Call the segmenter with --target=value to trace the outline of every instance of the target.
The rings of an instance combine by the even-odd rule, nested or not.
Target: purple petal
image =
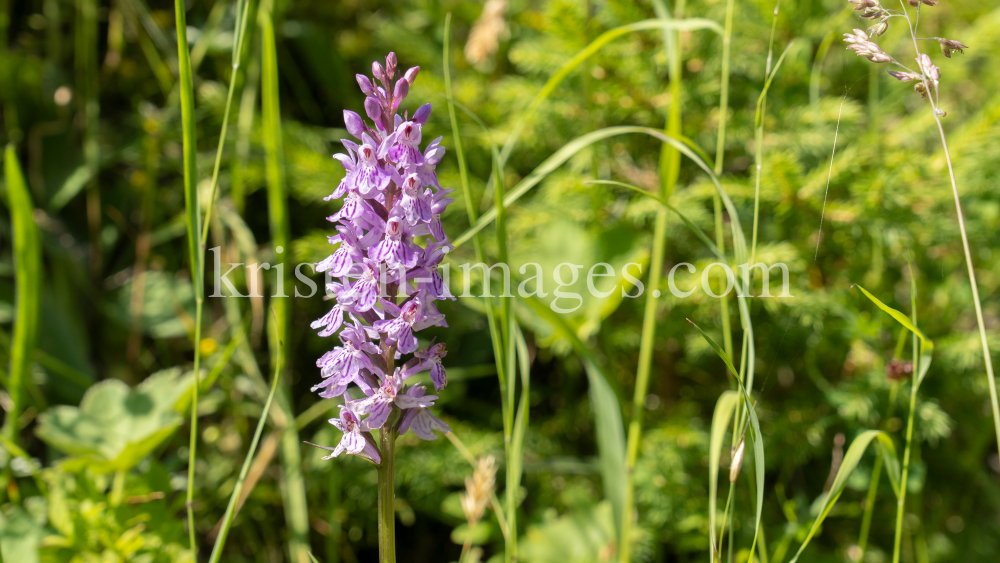
[[[362,92],[367,96],[374,95],[374,89],[370,81],[367,76],[361,74],[357,74],[356,77],[357,82]]]
[[[352,111],[344,110],[344,119],[346,128],[350,134],[357,138],[360,138],[364,131],[364,123],[360,115]]]
[[[430,370],[430,375],[436,391],[439,391],[447,385],[447,379],[445,369],[440,363],[435,363]]]
[[[412,121],[413,121],[421,125],[425,125],[431,113],[432,107],[430,103],[423,105],[417,109],[413,116]]]
[[[349,454],[359,454],[364,448],[366,441],[358,430],[355,430],[350,432],[345,433],[340,443],[340,444]]]
[[[415,80],[420,69],[418,65],[407,70],[403,77],[405,81],[412,85]]]
[[[379,397],[371,401],[368,411],[369,416],[366,421],[369,428],[373,429],[382,427],[386,421],[392,410],[393,403],[381,397]]]

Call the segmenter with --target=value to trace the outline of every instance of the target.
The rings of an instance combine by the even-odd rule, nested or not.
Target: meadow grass
[[[626,563],[650,558],[648,538],[655,533],[648,521],[656,511],[649,508],[649,486],[643,473],[658,453],[644,448],[656,438],[662,421],[646,412],[647,399],[664,382],[657,379],[673,371],[659,364],[661,343],[679,334],[662,317],[665,304],[651,292],[661,287],[672,243],[690,237],[700,250],[726,264],[754,263],[774,242],[768,240],[767,207],[779,197],[766,191],[786,181],[779,168],[766,177],[767,164],[782,156],[767,153],[768,92],[775,93],[777,71],[784,63],[806,69],[809,101],[816,112],[828,101],[820,97],[824,63],[838,34],[827,31],[810,62],[797,61],[791,42],[775,58],[779,13],[775,5],[761,88],[751,115],[733,119],[740,142],[752,139],[752,168],[742,184],[728,177],[724,186],[735,0],[725,3],[725,26],[705,18],[682,18],[689,7],[681,0],[673,5],[673,13],[660,1],[653,2],[655,18],[617,26],[591,38],[591,25],[600,20],[587,11],[583,49],[548,65],[544,78],[521,94],[519,110],[503,123],[506,139],[500,147],[490,122],[497,116],[460,103],[452,83],[452,67],[471,73],[462,61],[451,61],[452,13],[443,16],[443,89],[468,229],[454,238],[454,247],[472,242],[472,252],[479,263],[507,263],[515,253],[525,228],[518,221],[533,200],[532,190],[548,196],[564,169],[579,167],[574,158],[590,151],[588,180],[579,182],[596,194],[636,195],[627,205],[650,203],[642,218],[651,222],[647,297],[629,321],[637,350],[625,363],[603,352],[610,328],[603,334],[587,332],[583,323],[555,313],[538,297],[484,297],[476,310],[486,317],[481,343],[494,357],[502,439],[504,502],[491,489],[488,506],[494,511],[499,532],[491,541],[502,542],[503,560],[535,563],[540,529],[546,524],[528,491],[535,491],[541,464],[537,456],[540,430],[551,408],[536,396],[552,389],[546,381],[548,365],[538,360],[540,350],[557,341],[570,359],[541,360],[582,367],[593,421],[592,436],[598,459],[586,463],[601,485],[592,494],[610,506],[614,553],[600,555]],[[309,529],[326,536],[326,562],[358,559],[353,522],[346,519],[345,505],[355,510],[367,500],[354,492],[358,479],[338,464],[326,478],[316,480],[323,496],[306,487],[306,474],[322,475],[310,458],[302,452],[299,436],[336,403],[318,402],[298,413],[291,343],[296,338],[291,302],[283,299],[270,300],[270,316],[265,316],[271,368],[274,371],[269,387],[254,356],[252,328],[248,330],[239,304],[228,300],[222,316],[205,307],[205,248],[210,234],[217,246],[232,247],[246,260],[269,259],[284,267],[282,282],[291,287],[291,260],[285,259],[305,246],[291,218],[290,200],[305,201],[301,143],[310,147],[326,146],[314,136],[304,143],[281,113],[306,102],[283,94],[290,39],[309,31],[284,22],[271,1],[214,5],[201,28],[201,33],[191,45],[184,2],[175,1],[177,83],[165,62],[163,39],[156,36],[156,21],[140,2],[122,2],[122,11],[110,17],[137,21],[147,30],[135,38],[152,76],[168,104],[179,106],[180,176],[185,211],[171,219],[186,230],[194,317],[187,319],[193,336],[193,399],[191,400],[184,503],[189,549],[197,557],[199,528],[196,503],[214,501],[199,479],[215,479],[195,470],[208,454],[198,440],[208,441],[208,428],[199,433],[199,401],[209,406],[209,429],[216,424],[214,406],[243,391],[232,380],[232,362],[261,398],[267,395],[259,414],[255,409],[248,417],[257,419],[248,451],[229,482],[233,487],[215,535],[209,562],[223,561],[245,539],[233,525],[244,501],[264,506],[263,498],[277,499],[284,507],[284,529],[260,541],[287,548],[287,557],[297,563],[317,560],[310,549],[317,538]],[[903,353],[906,333],[911,334],[913,378],[910,384],[892,383],[885,421],[893,418],[900,389],[910,392],[905,430],[898,435],[884,422],[851,424],[852,439],[843,458],[835,461],[829,486],[808,509],[799,498],[779,506],[790,522],[777,549],[768,549],[764,530],[780,527],[772,492],[789,481],[783,469],[777,483],[765,481],[765,433],[778,424],[771,397],[764,395],[767,376],[756,390],[757,347],[774,346],[771,327],[760,343],[754,340],[754,324],[775,311],[753,308],[745,296],[737,296],[738,327],[731,326],[729,301],[712,302],[692,313],[693,339],[702,342],[712,362],[701,361],[705,389],[711,389],[715,411],[704,405],[699,414],[713,413],[704,444],[699,446],[707,460],[708,487],[697,489],[706,508],[701,527],[712,561],[757,557],[761,562],[782,561],[792,539],[801,539],[792,561],[807,557],[823,526],[831,526],[837,505],[857,471],[868,471],[865,455],[875,445],[864,503],[850,525],[861,524],[856,545],[862,557],[888,523],[876,508],[881,472],[885,470],[896,501],[892,520],[893,563],[907,559],[907,484],[927,465],[918,458],[921,443],[919,408],[939,398],[930,394],[919,401],[917,393],[930,368],[935,345],[917,325],[917,275],[913,265],[909,267],[910,314],[907,316],[874,296],[892,296],[888,284],[872,288],[872,293],[857,285],[856,291],[900,326],[895,358]],[[13,338],[3,346],[10,351],[10,373],[1,381],[10,397],[2,445],[18,460],[30,463],[33,456],[21,447],[26,441],[21,427],[30,424],[31,410],[46,411],[48,398],[32,376],[32,362],[84,388],[93,376],[36,349],[42,289],[34,281],[42,278],[43,253],[39,227],[53,229],[32,203],[32,187],[20,169],[14,144],[6,148],[4,169],[14,243],[16,305]],[[600,80],[590,65],[616,46],[616,40],[639,41],[643,31],[659,30],[669,99],[665,124],[609,126],[581,133],[532,161],[519,151],[522,144],[537,147],[535,139],[521,138],[527,127],[544,127],[551,106],[572,94],[565,86],[582,72],[588,124],[600,123],[594,119],[593,80]],[[87,175],[84,195],[89,271],[96,280],[111,254],[101,249],[103,178],[100,178],[98,11],[94,0],[80,0],[79,17],[74,21],[81,143]],[[163,264],[155,261],[150,251],[163,229],[155,220],[157,176],[161,174],[158,151],[171,149],[168,111],[143,116],[157,127],[146,131],[142,155],[146,179],[129,306],[129,363],[141,367],[144,291]],[[234,15],[228,82],[204,215],[198,202],[197,132],[208,106],[195,105],[195,93],[211,100],[197,73],[202,60],[213,61],[212,38],[225,18]],[[928,97],[950,178],[983,355],[997,442],[1000,443],[1000,412],[987,339],[991,310],[982,306],[955,172],[935,94]],[[377,492],[379,526],[387,528],[378,546],[380,561],[395,561],[395,524],[410,509],[406,497],[396,498],[395,465],[414,461],[413,449],[401,445],[397,459],[394,434],[383,435],[382,489]],[[599,152],[637,138],[657,143],[654,185],[602,168]],[[697,107],[695,92],[719,94],[714,160],[700,149],[706,134],[694,140],[685,137],[681,99]],[[696,71],[685,71],[684,42],[717,35],[721,40],[719,89],[699,89]],[[131,503],[137,472],[119,469],[102,486],[111,508],[145,503]],[[880,143],[877,137],[889,119],[877,77],[868,80],[869,143]],[[241,89],[233,154],[228,157],[229,195],[225,194],[225,156],[232,105]],[[719,469],[725,466],[727,442],[730,448],[730,483],[721,515],[719,514]],[[282,460],[275,493],[270,490],[264,473],[274,454]],[[457,454],[476,467],[477,459],[455,433],[447,435]],[[460,563],[473,559],[472,520],[461,543]],[[266,224],[272,251],[259,251],[252,231]],[[457,108],[482,130],[463,139]],[[845,93],[832,139],[836,146],[841,118],[855,110]],[[49,200],[53,214],[73,198],[68,190]],[[261,457],[257,446],[269,417],[275,428],[260,450],[269,450]],[[741,463],[753,468],[753,479],[748,479],[745,496],[740,481]],[[819,257],[827,194],[819,221],[814,267]],[[738,212],[753,212],[748,242]],[[5,469],[10,499],[18,498],[15,478]],[[632,378],[632,401],[625,401],[620,381]],[[785,458],[781,447],[769,443],[768,460]],[[218,353],[208,347],[223,332],[229,339]],[[833,151],[827,172],[827,192],[836,173]],[[230,430],[246,424],[247,413],[237,412]],[[31,474],[39,492],[50,487],[37,473]],[[263,300],[253,301],[251,319],[260,317]],[[463,438],[479,440],[475,430],[458,429]],[[915,23],[909,22],[915,50],[919,53]],[[734,344],[733,330],[742,330],[739,349]],[[932,307],[938,314],[941,308],[920,301],[921,312]],[[406,491],[419,489],[407,474]],[[483,187],[483,202],[476,201],[476,188]],[[259,498],[248,500],[260,481]],[[717,324],[702,317],[721,315]],[[717,344],[713,325],[722,333]],[[492,241],[483,232],[494,228]]]

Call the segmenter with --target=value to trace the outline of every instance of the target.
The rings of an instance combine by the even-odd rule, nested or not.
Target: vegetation
[[[380,556],[380,521],[393,519],[399,561],[470,562],[729,561],[993,561],[1000,550],[1000,418],[991,366],[1000,342],[1000,206],[995,187],[1000,171],[1000,10],[991,2],[762,1],[495,0],[424,2],[30,0],[0,3],[0,139],[5,145],[0,221],[0,407],[0,559],[9,562],[375,561]],[[444,136],[437,178],[456,200],[441,219],[455,247],[448,255],[454,300],[439,305],[450,325],[420,331],[420,346],[446,341],[448,385],[434,407],[453,432],[428,443],[406,433],[395,441],[395,500],[377,488],[379,468],[354,455],[322,460],[339,441],[338,402],[309,392],[321,378],[314,362],[334,345],[308,326],[330,309],[313,265],[331,254],[330,195],[345,174],[333,155],[347,135],[342,110],[365,111],[353,77],[393,51],[402,69],[420,65],[406,106],[434,105],[424,139]],[[778,297],[779,270],[771,270],[770,298],[756,279],[750,296],[715,298],[700,288],[702,272],[720,294],[728,282],[716,262],[786,264],[790,295]],[[459,263],[509,264],[515,298],[482,298],[482,274],[466,293]],[[540,264],[545,295],[518,295],[531,263]],[[608,263],[616,274],[596,282],[605,298],[588,289],[588,268]],[[879,52],[904,64],[913,77],[890,76]],[[571,273],[562,263],[586,265],[561,289],[580,298],[554,293]],[[916,60],[914,47],[931,56],[935,70]]]

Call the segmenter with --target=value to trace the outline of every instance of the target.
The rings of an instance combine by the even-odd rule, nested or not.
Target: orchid
[[[356,112],[344,111],[345,128],[357,140],[341,139],[346,152],[333,155],[344,167],[346,175],[327,200],[343,200],[341,208],[327,219],[336,225],[337,234],[328,239],[336,248],[330,256],[316,264],[316,270],[331,277],[326,289],[336,302],[329,312],[311,324],[324,338],[339,333],[340,344],[316,361],[323,380],[311,388],[323,398],[344,397],[340,417],[329,421],[344,434],[336,447],[318,446],[333,452],[324,460],[345,453],[361,456],[379,465],[379,506],[391,506],[392,479],[395,437],[410,430],[425,441],[437,438],[434,432],[450,432],[449,426],[428,411],[438,396],[426,394],[424,386],[406,381],[427,370],[437,392],[448,384],[441,360],[446,355],[444,342],[420,350],[417,333],[427,327],[448,325],[433,302],[444,299],[453,299],[438,268],[451,246],[440,219],[452,200],[439,184],[435,169],[445,153],[438,137],[421,150],[423,130],[431,114],[431,104],[422,105],[411,115],[397,113],[420,69],[414,66],[397,79],[396,54],[387,55],[384,67],[376,61],[372,67],[374,81],[361,74],[355,78],[366,97],[364,106],[369,122]],[[392,551],[390,534],[381,548]],[[414,356],[396,367],[396,362],[409,353]],[[351,385],[361,392],[351,395]]]

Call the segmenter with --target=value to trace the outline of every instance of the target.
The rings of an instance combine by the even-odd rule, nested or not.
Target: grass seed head
[[[493,491],[496,471],[495,460],[493,456],[488,456],[480,459],[471,477],[466,477],[466,492],[462,494],[460,498],[462,509],[470,527],[474,526],[482,517]]]

